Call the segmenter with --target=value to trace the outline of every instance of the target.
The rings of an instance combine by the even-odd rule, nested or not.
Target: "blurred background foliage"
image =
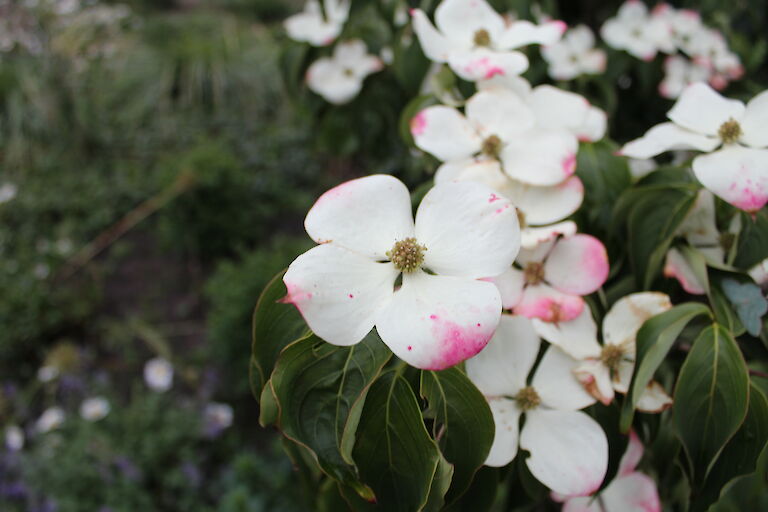
[[[22,452],[3,452],[0,461],[0,509],[11,511],[251,511],[312,509],[299,501],[295,478],[271,434],[259,428],[247,378],[251,311],[265,283],[310,244],[301,227],[304,213],[323,189],[350,177],[377,172],[393,172],[411,185],[423,182],[435,166],[428,156],[415,154],[400,140],[401,113],[418,93],[427,65],[410,29],[393,22],[397,0],[356,0],[343,37],[362,37],[375,53],[392,44],[393,67],[368,79],[363,93],[350,104],[334,109],[306,89],[299,70],[327,49],[312,49],[288,40],[279,21],[302,8],[302,0],[132,0],[128,1],[0,0],[0,186],[11,184],[18,193],[0,206],[0,425],[30,426],[46,406],[62,404],[72,416],[56,433],[30,440]],[[647,64],[610,49],[607,74],[557,85],[581,92],[609,112],[611,138],[621,142],[637,136],[661,120],[671,103],[655,93],[661,74],[660,58]],[[673,4],[698,9],[707,23],[721,30],[745,64],[747,78],[730,86],[728,95],[747,99],[765,87],[768,13],[762,0],[689,0]],[[621,5],[619,1],[493,0],[494,6],[532,20],[538,11],[597,29]],[[173,391],[160,396],[140,383],[143,362],[158,355],[171,359],[178,373]],[[210,439],[200,433],[200,405],[214,399],[234,405],[234,425],[223,436]],[[111,415],[96,424],[76,417],[77,401],[98,392],[112,402]],[[58,381],[42,383],[37,376],[41,366],[58,364]],[[546,81],[544,61],[532,57],[531,82]],[[582,220],[599,231],[608,220],[604,218]],[[437,1],[408,2],[426,9]],[[734,496],[749,492],[747,481]],[[62,346],[73,355],[62,359]]]

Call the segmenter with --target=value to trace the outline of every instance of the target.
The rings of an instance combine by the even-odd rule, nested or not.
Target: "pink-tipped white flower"
[[[485,464],[497,467],[506,465],[514,459],[519,447],[531,453],[525,462],[534,477],[555,492],[571,496],[587,496],[599,488],[605,476],[608,462],[608,443],[604,432],[596,421],[579,410],[594,403],[595,399],[587,393],[574,377],[572,372],[577,362],[558,348],[550,346],[535,370],[529,386],[526,381],[536,360],[541,343],[528,318],[503,315],[496,334],[484,351],[466,362],[467,375],[488,400],[495,421],[495,437]],[[521,415],[525,415],[525,425],[519,429]]]
[[[724,98],[705,83],[697,83],[686,88],[667,115],[672,122],[662,123],[652,128],[642,137],[626,144],[620,153],[635,158],[648,158],[673,149],[693,149],[708,153],[694,158],[692,167],[695,175],[704,186],[722,199],[738,208],[748,212],[756,212],[768,202],[768,129],[768,90],[752,99],[746,106],[741,101]]]
[[[613,48],[626,51],[630,54],[643,60],[652,60],[660,50],[665,52],[674,51],[674,46],[670,27],[667,21],[656,16],[650,16],[647,8],[641,0],[628,0],[620,7],[616,17],[608,19],[601,28],[601,36],[606,43]]]
[[[630,438],[625,452],[621,459],[617,475],[611,482],[599,495],[599,501],[593,497],[571,497],[553,494],[554,501],[563,502],[562,512],[623,512],[628,511],[661,512],[661,504],[655,482],[649,476],[635,470],[642,457],[644,449],[642,443],[634,431],[630,431]]]
[[[97,397],[92,397],[85,400],[81,403],[80,410],[80,414],[83,419],[93,422],[98,421],[106,417],[111,410],[110,402],[104,397],[99,396]]]
[[[517,75],[528,69],[528,61],[524,54],[514,49],[530,44],[552,44],[560,38],[566,27],[560,20],[537,25],[524,20],[509,23],[484,0],[443,0],[435,11],[435,27],[421,9],[412,9],[413,26],[425,55],[432,61],[448,64],[455,73],[465,80],[476,81],[499,75]]]
[[[605,316],[602,327],[603,345],[597,341],[597,328],[589,308],[585,307],[580,315],[572,321],[555,324],[533,320],[534,327],[539,335],[581,362],[575,366],[573,372],[589,393],[598,400],[607,405],[611,403],[616,392],[627,393],[635,365],[636,343],[637,332],[646,320],[671,308],[669,297],[664,294],[655,292],[629,294],[616,302]],[[640,398],[637,408],[645,412],[658,412],[670,406],[672,401],[659,383],[652,382]]]
[[[673,99],[678,98],[683,91],[689,86],[698,82],[706,82],[710,80],[712,73],[709,67],[688,59],[680,55],[668,56],[664,63],[665,77],[659,85],[659,92],[662,97]]]
[[[603,50],[594,48],[595,40],[593,32],[586,25],[580,25],[567,31],[559,42],[542,47],[541,53],[543,57],[549,64],[548,71],[549,76],[556,80],[570,80],[584,74],[599,74],[604,72],[606,67],[606,55]]]
[[[521,250],[515,266],[508,269],[504,274],[491,279],[499,288],[504,308],[512,310],[515,314],[555,323],[566,322],[577,318],[586,307],[582,296],[592,293],[601,287],[607,278],[609,270],[609,265],[606,249],[600,241],[590,235],[576,234],[541,243],[532,250]]]
[[[334,49],[332,57],[323,57],[311,64],[306,73],[307,84],[310,89],[321,96],[327,101],[334,104],[343,104],[350,101],[360,93],[364,79],[369,75],[384,68],[382,60],[378,57],[367,53],[367,49],[363,41],[356,39],[339,43]]]
[[[284,20],[284,26],[290,38],[302,42],[306,42],[314,46],[326,46],[330,44],[339,36],[348,17],[351,4],[351,0],[324,0],[322,10],[318,0],[308,0],[303,11]]]
[[[144,371],[144,379],[147,385],[153,390],[157,392],[163,392],[167,391],[171,388],[173,381],[174,369],[170,362],[163,358],[155,358],[150,360],[145,364]]]
[[[317,336],[332,344],[346,346],[359,343],[375,325],[382,340],[399,357],[415,367],[426,369],[442,369],[456,364],[482,350],[495,331],[501,312],[501,301],[497,287],[479,278],[498,275],[510,266],[519,249],[520,237],[516,212],[509,200],[478,183],[448,183],[437,185],[425,195],[413,220],[410,196],[404,184],[392,176],[375,175],[346,182],[322,195],[309,212],[305,221],[306,231],[319,245],[300,256],[291,264],[283,279],[289,293],[285,300],[294,304]],[[403,283],[397,290],[394,283],[401,274]]]

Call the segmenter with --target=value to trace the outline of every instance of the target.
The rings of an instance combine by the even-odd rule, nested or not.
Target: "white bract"
[[[65,419],[65,414],[62,408],[58,407],[50,407],[44,411],[35,423],[35,430],[39,433],[47,433],[60,427],[63,423]]]
[[[546,340],[559,347],[571,356],[581,361],[573,370],[577,378],[591,395],[607,405],[612,402],[615,392],[626,393],[634,370],[637,332],[646,320],[671,308],[669,297],[664,294],[655,292],[642,292],[628,295],[617,301],[605,316],[602,327],[603,345],[597,341],[597,327],[587,306],[575,320],[556,324],[533,320],[536,332]],[[640,398],[637,408],[645,412],[658,412],[670,406],[672,402],[659,383],[652,382]]]
[[[766,259],[749,269],[748,273],[755,283],[764,288],[768,283],[768,259]]]
[[[607,278],[609,270],[609,263],[605,247],[599,240],[589,235],[581,234],[573,234],[541,243],[534,248],[521,250],[514,267],[510,267],[504,274],[491,279],[499,288],[504,309],[511,309],[515,314],[554,323],[567,322],[578,317],[585,308],[582,296],[592,293],[601,287]]]
[[[515,458],[519,447],[531,453],[525,462],[534,477],[555,492],[571,496],[587,496],[599,488],[605,476],[608,462],[608,443],[602,428],[595,420],[580,410],[594,403],[595,399],[586,392],[571,373],[577,362],[558,348],[549,346],[533,375],[530,385],[525,384],[537,357],[541,343],[529,319],[518,316],[503,315],[497,332],[485,350],[466,362],[467,375],[487,399],[495,422],[495,437],[485,464],[491,466],[504,466]],[[520,417],[525,414],[525,425],[519,430]]]
[[[630,431],[630,438],[625,452],[621,458],[618,471],[615,477],[607,487],[599,493],[599,500],[592,497],[570,497],[553,494],[553,500],[564,502],[562,512],[661,512],[661,504],[655,482],[648,476],[635,470],[642,457],[644,448],[635,431]]]
[[[599,74],[605,71],[606,63],[606,55],[604,51],[594,48],[595,40],[593,32],[586,25],[580,25],[567,31],[559,42],[542,47],[541,53],[543,57],[549,64],[548,70],[549,76],[556,80],[570,80],[582,74]]]
[[[367,49],[363,41],[356,39],[339,43],[334,49],[332,57],[323,57],[311,64],[306,73],[307,84],[310,89],[321,96],[329,102],[335,104],[343,104],[348,102],[359,94],[364,80],[368,75],[382,69],[383,63],[379,57],[367,53]]]
[[[692,165],[694,173],[700,182],[716,195],[738,208],[748,212],[756,212],[768,202],[768,129],[768,91],[763,92],[751,100],[746,106],[741,101],[724,98],[705,83],[697,83],[686,88],[667,115],[672,122],[662,123],[652,128],[642,137],[626,144],[621,150],[622,154],[635,158],[648,158],[673,149],[693,149],[709,153],[695,158]]]
[[[105,418],[111,410],[110,402],[104,397],[99,396],[97,397],[92,397],[85,400],[81,403],[80,410],[80,414],[83,419],[94,422]]]
[[[153,390],[159,392],[164,392],[170,389],[173,381],[174,369],[170,362],[163,358],[154,358],[146,363],[144,369],[144,379],[147,385]]]
[[[317,336],[332,344],[346,346],[359,343],[375,325],[379,336],[396,355],[415,367],[426,369],[442,369],[458,363],[482,350],[495,331],[501,312],[500,294],[493,284],[478,279],[500,274],[510,266],[519,249],[520,237],[516,212],[509,200],[476,182],[438,184],[423,197],[414,222],[410,196],[406,187],[393,176],[375,175],[346,182],[322,195],[309,212],[305,221],[306,231],[319,245],[300,256],[291,264],[283,279],[288,291],[286,301],[294,304]],[[401,274],[403,284],[397,289],[394,283]]]
[[[608,19],[601,28],[601,35],[605,42],[613,48],[626,51],[632,55],[643,60],[652,60],[660,50],[667,52],[674,51],[674,45],[669,25],[663,20],[655,16],[650,16],[647,8],[641,0],[628,0],[620,7],[616,17]]]
[[[348,17],[351,4],[351,0],[323,0],[324,13],[318,0],[308,0],[303,11],[284,20],[284,26],[289,36],[296,41],[306,42],[314,46],[326,46],[332,43],[339,35]]]
[[[538,25],[523,20],[508,22],[484,0],[443,0],[435,11],[435,27],[421,9],[412,10],[413,26],[425,55],[432,61],[448,64],[455,73],[465,80],[476,81],[500,75],[517,75],[528,69],[528,60],[525,55],[515,49],[530,44],[552,44],[558,40],[567,27],[562,21],[553,21]]]
[[[659,85],[659,92],[663,97],[672,99],[678,98],[685,89],[692,84],[699,82],[708,82],[712,76],[710,68],[694,61],[691,61],[680,55],[675,55],[667,58],[664,63],[665,77]]]

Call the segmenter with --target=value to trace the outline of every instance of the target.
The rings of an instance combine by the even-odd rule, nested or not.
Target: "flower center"
[[[427,249],[425,246],[418,244],[416,238],[410,237],[403,240],[397,241],[391,250],[386,253],[387,256],[398,270],[404,273],[409,273],[413,272],[419,268],[423,262],[424,258],[424,253]]]
[[[737,121],[732,118],[722,124],[718,130],[718,134],[725,144],[734,143],[738,141],[742,134],[742,130],[740,125]]]
[[[525,267],[523,271],[526,284],[533,285],[538,284],[544,280],[544,267],[543,263],[537,262],[529,262]]]
[[[614,345],[605,345],[602,350],[600,358],[601,362],[613,372],[617,371],[620,364],[624,356],[624,351],[621,347]]]
[[[501,139],[495,135],[491,135],[483,141],[482,146],[481,152],[486,155],[495,159],[498,159],[501,150],[502,144]]]
[[[526,386],[519,391],[514,397],[518,407],[523,411],[527,411],[537,407],[541,404],[541,400],[535,389],[531,386]]]
[[[348,77],[350,77],[354,76],[354,70],[350,68],[346,68],[343,70],[343,74]]]
[[[480,29],[475,32],[474,37],[474,44],[477,46],[486,47],[490,46],[491,42],[490,34],[484,29]]]

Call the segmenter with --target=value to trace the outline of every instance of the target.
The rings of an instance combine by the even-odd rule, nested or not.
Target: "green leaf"
[[[252,389],[255,398],[259,399],[262,390],[273,369],[281,350],[290,343],[298,339],[308,331],[305,323],[299,312],[293,305],[280,302],[287,294],[287,290],[282,280],[285,271],[281,271],[269,282],[260,296],[253,314],[252,335],[251,373],[250,377]]]
[[[756,471],[758,459],[768,440],[768,400],[762,392],[753,384],[750,388],[748,412],[743,424],[722,451],[701,489],[694,491],[695,495],[692,505],[692,511],[705,511],[709,505],[718,500],[725,486],[734,479]]]
[[[614,155],[619,147],[614,143],[606,139],[595,143],[582,143],[579,148],[577,159],[577,174],[584,184],[585,194],[583,210],[588,214],[590,224],[595,224],[606,230],[611,221],[612,208],[621,193],[631,185],[631,176],[626,158]]]
[[[673,410],[673,424],[686,452],[689,463],[689,473],[694,488],[705,480],[711,468],[724,446],[733,436],[743,422],[747,411],[749,399],[749,380],[747,367],[735,341],[725,329],[717,323],[702,331],[694,344],[681,369],[675,391]]]
[[[453,503],[446,508],[446,512],[489,512],[494,505],[499,488],[500,472],[498,468],[483,466],[475,475],[471,485],[461,497],[459,500]]]
[[[492,415],[486,400],[464,373],[459,369],[455,367],[442,371],[421,371],[420,395],[428,401],[430,408],[434,413],[433,436],[437,440],[444,456],[454,467],[453,481],[450,492],[446,499],[450,503],[462,495],[471,484],[474,474],[483,464],[493,442],[495,427]]]
[[[277,423],[279,411],[277,401],[272,388],[271,381],[267,381],[262,390],[259,402],[260,410],[259,422],[262,427],[264,427]]]
[[[373,330],[363,341],[350,347],[340,347],[329,344],[313,335],[295,342],[282,352],[271,378],[271,384],[279,409],[278,425],[286,437],[314,452],[321,469],[328,475],[355,488],[364,495],[369,491],[358,485],[358,478],[351,456],[351,450],[357,425],[368,389],[391,356],[390,352]]]
[[[665,358],[676,339],[689,322],[699,315],[712,315],[705,305],[698,303],[684,303],[651,318],[644,323],[638,331],[636,338],[636,363],[628,393],[625,397],[621,414],[620,427],[622,432],[627,432],[631,426],[635,407],[646,387]]]
[[[755,337],[759,336],[761,329],[761,319],[768,311],[768,302],[762,293],[761,289],[753,283],[740,283],[733,279],[722,279],[721,286],[723,291],[734,306],[741,322],[749,333]]]
[[[742,223],[742,229],[738,237],[738,244],[737,255],[733,263],[736,267],[744,269],[750,268],[765,259],[768,255],[768,211],[764,208],[756,213],[754,219],[747,214],[743,214]]]
[[[420,509],[423,512],[438,512],[442,510],[446,501],[446,495],[451,485],[454,473],[454,466],[447,461],[444,456],[440,455],[437,469],[434,474],[427,503]]]
[[[353,452],[363,482],[367,483],[374,491],[378,506],[383,510],[419,510],[427,504],[434,476],[438,469],[441,454],[436,444],[430,437],[424,425],[420,409],[413,391],[401,374],[391,371],[385,373],[374,383],[369,392],[358,427],[357,439]]]
[[[707,271],[707,262],[702,252],[686,244],[679,247],[680,252],[693,273],[695,278],[702,286],[707,294],[709,293],[710,287],[709,279]]]

